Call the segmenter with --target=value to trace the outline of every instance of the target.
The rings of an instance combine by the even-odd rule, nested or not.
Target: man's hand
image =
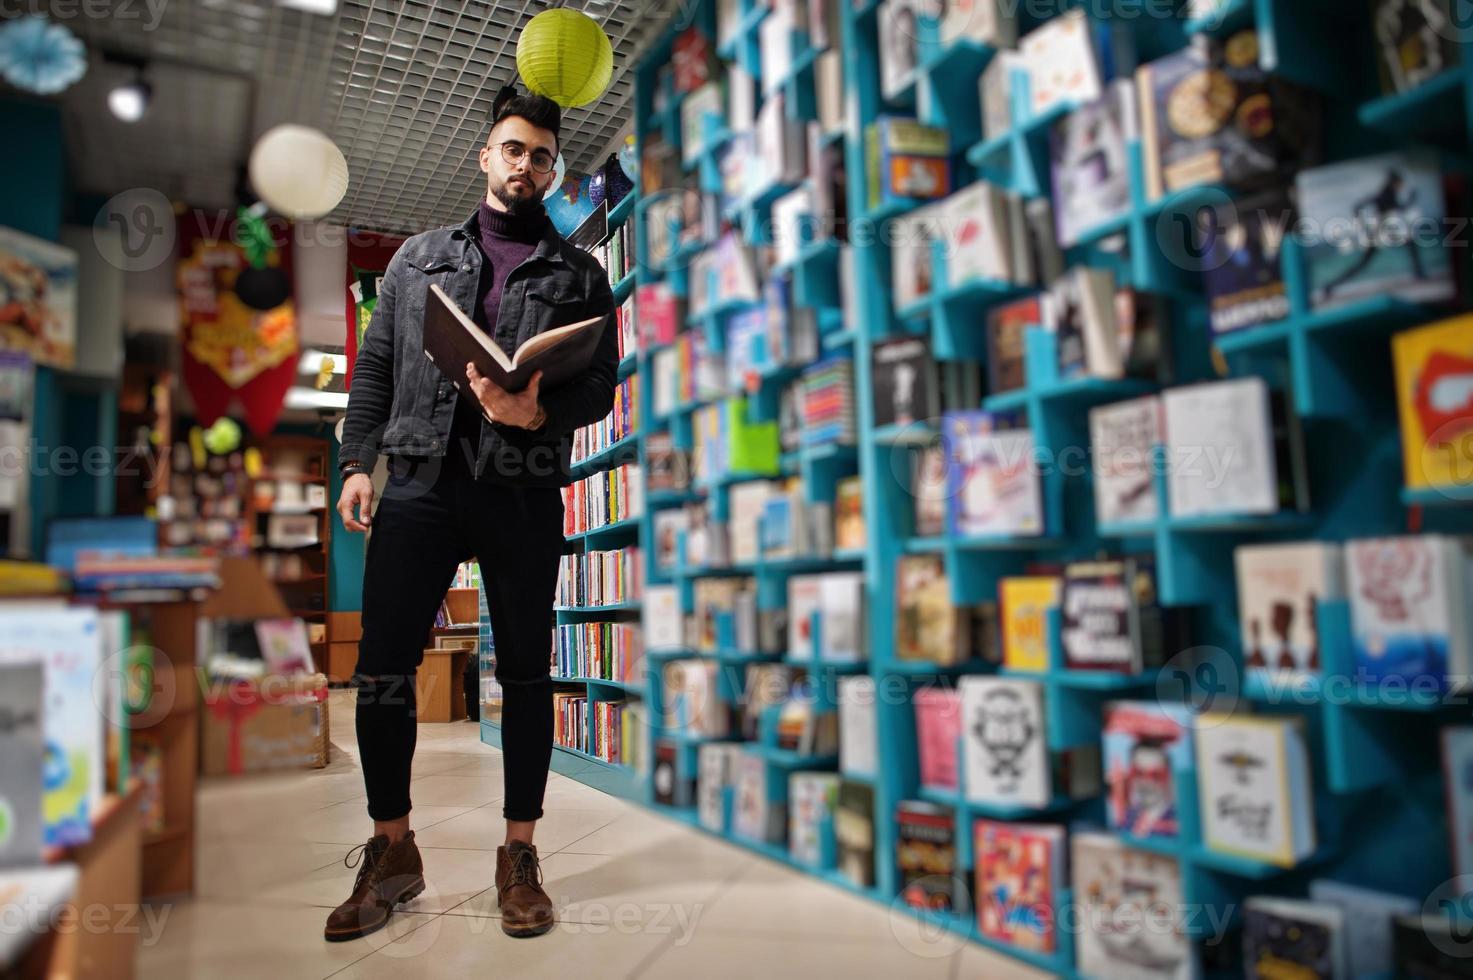
[[[473,363],[467,362],[466,369],[472,390],[491,421],[526,429],[539,428],[543,420],[538,394],[542,372],[538,371],[532,377],[526,389],[516,394],[509,393],[490,380],[480,375]]]
[[[372,520],[371,512],[375,495],[372,480],[366,473],[354,473],[345,480],[337,509],[346,529],[352,532],[362,532],[367,531]],[[360,519],[355,519],[355,506]]]

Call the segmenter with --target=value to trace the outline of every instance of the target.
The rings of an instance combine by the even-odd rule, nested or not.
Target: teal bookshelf
[[[847,316],[837,301],[838,244],[808,240],[777,272],[792,275],[799,297],[817,309],[823,348],[853,357],[859,441],[853,446],[806,447],[781,458],[781,473],[802,475],[812,500],[830,500],[838,476],[860,475],[868,547],[819,559],[766,560],[721,567],[654,567],[653,513],[699,499],[724,521],[732,484],[776,474],[740,471],[683,491],[646,493],[644,518],[585,533],[569,547],[641,546],[650,583],[675,584],[689,613],[695,579],[752,576],[761,609],[785,605],[788,576],[831,570],[863,571],[871,658],[858,664],[823,663],[794,650],[774,655],[739,649],[646,651],[646,676],[634,685],[571,677],[598,699],[639,697],[652,707],[661,703],[660,665],[673,658],[707,658],[722,665],[724,697],[749,662],[777,662],[804,667],[818,679],[863,673],[907,696],[883,699],[875,708],[880,761],[873,776],[842,775],[875,790],[873,887],[854,884],[829,860],[814,867],[795,860],[784,846],[710,831],[691,807],[655,807],[661,814],[899,910],[895,809],[902,800],[926,800],[954,811],[958,869],[971,873],[974,818],[1063,823],[1075,832],[1105,827],[1103,801],[1056,799],[1040,809],[968,801],[962,791],[920,785],[912,692],[996,669],[976,661],[951,665],[896,660],[895,564],[903,555],[936,554],[945,563],[954,602],[967,606],[996,595],[998,581],[1038,562],[1061,562],[1109,554],[1154,554],[1161,603],[1193,610],[1193,641],[1211,653],[1208,672],[1175,663],[1131,677],[1066,669],[1053,618],[1048,670],[1027,675],[1044,686],[1046,739],[1056,750],[1099,741],[1103,704],[1126,697],[1184,702],[1195,708],[1302,716],[1313,769],[1317,849],[1287,868],[1212,851],[1203,844],[1195,770],[1176,774],[1180,830],[1173,839],[1118,836],[1133,846],[1177,859],[1185,903],[1224,911],[1231,926],[1250,895],[1301,895],[1316,875],[1421,897],[1452,876],[1437,747],[1441,728],[1466,718],[1436,690],[1371,688],[1354,676],[1347,603],[1324,600],[1316,611],[1323,661],[1319,677],[1285,683],[1243,670],[1232,551],[1240,544],[1313,538],[1333,541],[1418,530],[1473,533],[1473,490],[1411,491],[1404,488],[1388,344],[1395,332],[1439,319],[1446,313],[1382,296],[1325,313],[1312,309],[1300,247],[1291,238],[1281,254],[1291,312],[1282,321],[1211,339],[1200,279],[1171,247],[1171,227],[1234,195],[1215,185],[1150,199],[1140,143],[1127,146],[1132,198],[1126,213],[1093,229],[1065,254],[1068,264],[1110,267],[1120,281],[1168,302],[1175,384],[1255,374],[1288,393],[1305,426],[1312,494],[1305,512],[1172,517],[1163,467],[1156,466],[1157,519],[1122,525],[1096,520],[1089,471],[1043,473],[1044,533],[989,537],[915,536],[905,473],[910,455],[940,438],[937,423],[876,427],[870,349],[878,342],[905,335],[927,336],[938,359],[986,362],[982,325],[988,311],[1028,292],[1009,282],[946,282],[944,256],[938,256],[935,292],[901,310],[893,306],[886,227],[919,204],[905,199],[867,208],[863,126],[897,107],[880,99],[876,2],[839,3],[847,108],[844,131],[824,137],[843,143],[856,299]],[[1261,65],[1326,94],[1330,160],[1351,159],[1418,142],[1440,147],[1457,170],[1473,129],[1473,57],[1416,90],[1391,98],[1376,93],[1365,19],[1324,0],[1229,0],[1210,18],[1151,17],[1128,3],[1082,5],[1097,19],[1118,7],[1144,62],[1185,46],[1199,33],[1220,38],[1255,25]],[[1014,128],[1002,133],[982,132],[976,80],[995,52],[971,41],[943,42],[923,18],[919,67],[907,99],[951,133],[955,187],[983,178],[1027,197],[1049,196],[1048,133],[1071,107],[1031,116],[1025,76],[1014,79]],[[1026,414],[1038,448],[1050,453],[1089,445],[1088,409],[1156,392],[1153,382],[1059,378],[1052,334],[1035,328],[1026,332],[1024,387],[986,394],[978,408]],[[679,98],[671,91],[657,114],[653,94],[677,33],[694,24],[715,39],[714,1],[694,3],[635,67],[635,130],[679,146]],[[982,935],[971,909],[944,914],[918,912],[931,924],[1057,976],[1075,977],[1075,936],[1061,928],[1052,952],[1020,951]],[[711,243],[690,241],[656,264],[646,251],[652,200],[624,201],[610,216],[639,223],[637,284],[665,282],[687,295],[689,263]],[[590,471],[645,456],[649,432],[668,432],[677,448],[691,448],[693,402],[655,418],[645,385],[641,432],[581,466]],[[596,786],[654,805],[651,778],[560,748],[554,762]],[[769,10],[758,0],[739,0],[739,19],[717,53],[762,80],[758,33]],[[773,82],[796,118],[815,118],[813,53],[798,34],[790,70]],[[759,739],[772,799],[786,799],[786,775],[798,769],[837,770],[835,756],[797,757]],[[763,242],[773,199],[786,188],[775,184],[738,201],[725,215],[749,242]],[[657,710],[649,710],[650,736],[675,742],[681,773],[692,777],[698,747],[719,739],[661,728]],[[749,304],[729,301],[689,316],[686,327],[721,345],[725,317]],[[636,616],[639,603],[557,611],[559,623]],[[716,127],[695,170],[707,192],[719,188],[716,148],[731,135]],[[753,418],[768,418],[786,372],[772,372],[748,401]],[[648,372],[653,351],[640,350],[620,373]],[[1201,946],[1211,938],[1204,921],[1186,929]]]

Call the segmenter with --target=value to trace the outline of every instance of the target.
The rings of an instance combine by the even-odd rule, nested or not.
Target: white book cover
[[[734,760],[740,750],[730,743],[706,743],[698,747],[697,799],[698,818],[702,826],[717,832],[725,832],[725,789],[732,784]]]
[[[729,517],[728,522],[731,545],[731,561],[736,564],[752,564],[758,561],[760,554],[760,523],[766,502],[776,494],[778,485],[771,481],[749,481],[731,485],[729,493]]]
[[[837,773],[795,772],[789,778],[789,849],[794,860],[810,867],[819,867],[822,860],[822,826],[825,819],[832,817],[837,798],[839,777]]]
[[[1392,921],[1395,916],[1413,914],[1419,911],[1421,902],[1415,898],[1371,889],[1328,879],[1318,879],[1310,883],[1309,894],[1312,901],[1338,906],[1343,915],[1346,960],[1353,966],[1353,975],[1359,977],[1390,976],[1393,966],[1393,936]]]
[[[718,695],[719,664],[713,661],[692,659],[668,661],[662,671],[664,719],[666,729],[687,734],[718,737],[726,734],[725,711]]]
[[[1159,510],[1155,483],[1154,448],[1161,440],[1161,403],[1157,396],[1146,397],[1095,407],[1089,413],[1096,519],[1099,525],[1155,521]]]
[[[941,42],[947,44],[963,39],[999,49],[1012,47],[1016,42],[1016,19],[1009,14],[998,0],[946,0],[944,13],[940,27]],[[1010,6],[1006,10],[1017,9]]]
[[[719,125],[725,117],[721,85],[716,82],[707,82],[686,95],[680,106],[682,163],[687,166],[693,165],[699,158],[705,147],[705,140],[709,126]]]
[[[846,774],[860,776],[874,776],[877,772],[876,688],[874,678],[867,676],[845,676],[838,680],[840,739],[840,770]]]
[[[768,96],[779,90],[781,83],[791,75],[793,61],[795,24],[790,10],[779,4],[770,11],[759,27],[759,44],[763,94]]]
[[[1214,851],[1289,868],[1312,852],[1315,846],[1313,822],[1313,792],[1301,718],[1267,717],[1241,717],[1218,714],[1200,714],[1195,736],[1203,843]]]
[[[796,259],[803,245],[802,232],[804,222],[814,219],[815,211],[811,191],[806,184],[776,199],[772,205],[772,233],[776,263],[781,264],[790,263]]]
[[[920,4],[915,0],[885,0],[879,6],[877,15],[881,81],[881,96],[885,99],[897,99],[915,80],[918,61],[918,49]]]
[[[1051,167],[1059,244],[1066,248],[1074,246],[1085,234],[1127,213],[1131,207],[1127,153],[1127,128],[1132,122],[1132,108],[1136,95],[1131,80],[1121,80],[1112,84],[1105,98],[1083,105],[1060,121],[1051,135]]]
[[[734,40],[740,22],[742,5],[741,0],[717,0],[716,7],[716,47],[723,47]]]
[[[1466,677],[1469,670],[1468,606],[1473,605],[1470,595],[1465,542],[1444,535],[1424,534],[1352,540],[1346,544],[1347,587],[1350,603],[1353,654],[1356,669],[1369,678]]]
[[[962,699],[962,763],[966,798],[972,802],[1022,805],[1041,808],[1048,805],[1052,796],[1050,762],[1044,725],[1043,686],[1035,681],[968,675],[958,681]]]
[[[943,435],[947,448],[949,531],[961,537],[1042,534],[1044,525],[1039,474],[1034,457],[1035,444],[1031,430],[981,431],[969,420],[984,413],[948,413],[943,419]]]
[[[931,294],[935,287],[932,242],[937,240],[937,210],[933,204],[914,209],[890,222],[893,235],[892,252],[892,290],[895,309],[902,309]]]
[[[819,122],[825,132],[834,132],[844,128],[844,98],[843,51],[836,46],[824,52],[817,57],[815,65],[815,85],[817,96]]]
[[[650,651],[661,651],[684,648],[682,618],[678,588],[674,586],[652,584],[645,587],[642,614],[643,635],[646,649]]]
[[[673,347],[667,347],[655,352],[651,360],[653,377],[651,411],[657,418],[673,414],[678,403],[679,367],[679,352]]]
[[[1234,559],[1238,593],[1238,607],[1243,664],[1247,670],[1286,682],[1320,673],[1322,666],[1322,653],[1317,620],[1318,603],[1344,598],[1344,561],[1338,543],[1311,541],[1242,546],[1236,549]]]
[[[1048,21],[1021,39],[1019,49],[1029,73],[1032,111],[1038,116],[1061,104],[1081,104],[1095,101],[1103,95],[1102,80],[1097,58],[1091,39],[1089,22],[1084,10],[1077,9]]]
[[[45,761],[45,736],[43,728],[43,713],[45,666],[38,655],[27,660],[18,659],[0,664],[0,717],[5,723],[0,726],[0,756],[5,762],[0,768],[0,869],[41,865],[43,852],[43,777]]]
[[[1043,299],[1044,324],[1055,334],[1058,376],[1063,380],[1083,376],[1117,379],[1123,375],[1123,363],[1115,314],[1116,284],[1114,274],[1110,270],[1080,266],[1072,269],[1054,283]]]
[[[731,132],[748,132],[756,125],[757,85],[751,74],[737,64],[728,64],[726,68],[727,76],[728,106],[727,111],[728,127]]]
[[[864,574],[859,572],[840,572],[823,575],[820,580],[822,611],[820,622],[820,659],[827,662],[852,663],[862,661],[866,658],[864,603]]]
[[[105,760],[103,737],[104,714],[99,708],[94,685],[102,674],[102,633],[96,609],[57,607],[17,607],[0,611],[0,634],[6,638],[0,653],[0,664],[26,663],[39,658],[45,667],[42,725],[46,741],[47,766],[44,799],[44,845],[67,846],[88,842],[92,834],[91,818],[104,796]]]
[[[955,192],[943,204],[937,220],[942,223],[947,286],[954,287],[976,280],[1003,282],[1011,279],[1010,248],[1005,194],[994,185],[981,180]]]
[[[1109,834],[1087,832],[1072,835],[1070,861],[1072,889],[1080,926],[1076,941],[1076,965],[1080,974],[1099,980],[1193,980],[1197,975],[1195,960],[1185,930],[1186,909],[1178,859],[1130,847]],[[1170,927],[1110,929],[1116,923],[1159,922],[1163,911],[1171,917]]]
[[[1163,396],[1167,474],[1170,510],[1173,517],[1192,517],[1217,514],[1265,514],[1278,512],[1280,506],[1269,391],[1266,381],[1256,376],[1169,389]]]
[[[823,577],[815,575],[796,575],[788,578],[788,654],[790,658],[802,660],[816,659],[818,652],[815,647],[814,626],[823,613]]]
[[[764,757],[745,751],[740,751],[735,755],[733,780],[734,794],[731,831],[734,836],[758,842],[766,841],[767,837],[769,807],[766,786],[767,765]]]
[[[1012,128],[1012,82],[1015,71],[1026,71],[1027,66],[1021,54],[1016,51],[998,51],[980,75],[978,84],[984,137],[990,140],[1000,137]]]
[[[1443,772],[1449,823],[1452,837],[1453,875],[1473,875],[1473,727],[1446,727],[1442,733]]]

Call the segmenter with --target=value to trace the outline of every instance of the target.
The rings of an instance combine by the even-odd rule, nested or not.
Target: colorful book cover
[[[1291,899],[1256,897],[1247,899],[1244,908],[1243,933],[1244,972],[1248,980],[1275,980],[1287,976],[1309,980],[1332,980],[1349,975],[1344,950],[1344,914],[1337,906]],[[1360,973],[1362,964],[1356,963],[1356,973]]]
[[[1010,804],[1040,808],[1048,805],[1052,795],[1051,763],[1044,725],[1044,690],[1041,682],[966,674],[958,682],[962,703],[962,761],[966,799],[972,802]]]
[[[1059,607],[1062,589],[1061,579],[1055,576],[1004,577],[999,586],[1004,668],[1011,670],[1043,673],[1050,669],[1050,657],[1048,627],[1048,611]]]
[[[952,598],[943,558],[932,555],[901,556],[896,567],[896,659],[902,661],[924,661],[942,664],[954,664],[959,658],[956,606]]]
[[[677,750],[675,743],[664,740],[656,740],[654,748],[655,761],[653,771],[652,782],[655,802],[660,805],[671,806],[678,805],[677,793],[678,789]]]
[[[908,906],[936,911],[948,911],[956,906],[960,884],[956,878],[956,835],[955,814],[950,808],[923,801],[901,801],[896,808],[896,864],[900,877],[900,897]]]
[[[930,788],[954,790],[960,788],[958,760],[961,729],[961,696],[957,689],[919,688],[913,695],[921,785]]]
[[[698,753],[697,800],[698,818],[702,826],[717,832],[726,832],[726,788],[732,784],[734,755],[740,750],[729,744],[719,743],[707,743],[699,746]]]
[[[1446,727],[1442,734],[1442,760],[1448,819],[1452,836],[1453,874],[1458,875],[1473,874],[1473,727]]]
[[[1076,938],[1076,965],[1080,974],[1101,980],[1192,980],[1197,974],[1185,920],[1189,906],[1185,905],[1180,864],[1176,858],[1130,847],[1118,838],[1101,833],[1077,833],[1071,836],[1071,887],[1081,926]],[[1118,922],[1156,922],[1156,928],[1112,929]],[[1164,911],[1170,921],[1160,921]]]
[[[1101,71],[1092,40],[1089,22],[1083,10],[1074,10],[1048,21],[1022,38],[1018,48],[1029,74],[1032,112],[1036,117],[1059,105],[1092,103],[1103,95]]]
[[[1133,86],[1128,82],[1113,84],[1105,97],[1083,105],[1059,120],[1050,133],[1050,154],[1058,244],[1065,249],[1076,245],[1086,233],[1120,219],[1131,207],[1127,150],[1127,135],[1135,94]]]
[[[824,859],[823,832],[826,822],[831,821],[837,800],[840,777],[833,773],[795,772],[789,776],[789,851],[795,861],[812,868],[820,868]]]
[[[987,313],[987,363],[989,394],[997,394],[1026,387],[1027,383],[1025,356],[1025,332],[1028,326],[1043,326],[1043,313],[1039,297],[1035,296],[994,308]]]
[[[1300,542],[1242,546],[1234,554],[1238,594],[1238,608],[1244,668],[1251,673],[1261,672],[1285,681],[1318,674],[1322,665],[1317,613],[1319,603],[1344,598],[1343,554],[1339,545],[1327,542]]]
[[[944,243],[946,282],[949,287],[958,287],[976,281],[1006,282],[1014,279],[1007,198],[999,188],[984,181],[977,181],[955,192],[940,205],[946,219],[942,225],[941,239]]]
[[[757,842],[769,841],[770,823],[770,803],[767,796],[766,781],[766,762],[762,757],[750,752],[739,752],[735,757],[733,771],[734,798],[731,829],[734,836]]]
[[[1101,739],[1107,795],[1107,814],[1110,827],[1139,838],[1175,838],[1180,834],[1176,776],[1193,765],[1191,734],[1192,716],[1185,706],[1143,701],[1109,703],[1104,713]]]
[[[259,620],[254,624],[258,645],[268,673],[282,675],[314,672],[313,660],[305,622],[300,619]]]
[[[1449,675],[1461,676],[1467,671],[1470,654],[1469,620],[1469,555],[1465,541],[1441,535],[1428,534],[1352,540],[1346,544],[1347,590],[1350,602],[1353,656],[1357,673],[1374,682],[1388,678],[1445,680]]]
[[[1063,828],[978,819],[973,830],[978,928],[983,936],[1012,947],[1047,954],[1053,953],[1057,946],[1057,895],[1061,882]]]
[[[1025,535],[1040,535],[1044,532],[1039,474],[1035,466],[1033,436],[1030,429],[998,429],[1002,417],[983,411],[948,412],[943,418],[942,439],[947,458],[948,532],[959,537]]]
[[[0,664],[0,743],[0,755],[6,762],[0,769],[0,868],[31,867],[43,863],[43,775],[46,764],[46,744],[43,720],[45,666],[39,656],[28,660],[17,660]]]
[[[1405,487],[1412,490],[1439,489],[1467,492],[1473,487],[1473,316],[1465,316],[1393,335],[1392,342],[1402,443]]]
[[[1161,402],[1156,395],[1091,408],[1089,412],[1096,520],[1099,525],[1142,523],[1156,520],[1159,514],[1155,480],[1154,449],[1162,441]]]
[[[1210,713],[1199,716],[1195,738],[1203,844],[1214,851],[1290,868],[1315,848],[1312,785],[1301,717],[1245,717]]]
[[[835,832],[839,872],[851,882],[862,887],[872,887],[875,882],[875,834],[874,789],[870,785],[845,780],[840,784],[837,807],[835,813]]]
[[[1196,246],[1202,258],[1204,289],[1209,300],[1210,322],[1213,334],[1218,336],[1287,318],[1290,312],[1282,262],[1283,245],[1295,217],[1286,191],[1278,188],[1217,208],[1202,208],[1198,213]]]
[[[835,522],[834,545],[837,551],[858,551],[866,547],[867,536],[862,507],[862,478],[856,476],[843,478],[836,482],[834,517]]]
[[[940,411],[938,386],[939,376],[926,339],[909,337],[877,343],[872,350],[874,405],[874,424],[876,428],[892,425],[906,425],[934,420]]]
[[[1137,597],[1135,563],[1126,559],[1068,563],[1064,572],[1060,639],[1067,669],[1111,671],[1126,674],[1138,674],[1144,665],[1140,622],[1142,609]]]
[[[823,589],[821,576],[796,575],[788,578],[788,654],[795,659],[806,660],[818,658],[815,630],[823,614]]]
[[[1407,92],[1427,82],[1451,68],[1459,61],[1458,24],[1454,21],[1448,0],[1373,0],[1372,22],[1378,53],[1378,65],[1383,91],[1392,95]]]
[[[1299,173],[1297,185],[1302,227],[1317,229],[1317,234],[1305,241],[1305,261],[1311,301],[1316,309],[1325,309],[1387,295],[1410,302],[1433,303],[1452,300],[1456,293],[1452,255],[1440,235],[1427,235],[1427,228],[1441,228],[1448,216],[1442,173],[1437,157],[1432,152],[1408,151],[1334,164]]]

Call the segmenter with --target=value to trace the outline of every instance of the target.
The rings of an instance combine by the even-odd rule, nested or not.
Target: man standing
[[[459,562],[478,557],[497,648],[496,675],[504,690],[503,734],[505,843],[498,848],[495,876],[503,930],[512,936],[539,936],[554,925],[553,906],[542,888],[533,832],[541,813],[553,738],[552,686],[549,671],[552,607],[563,540],[561,487],[567,483],[571,432],[606,416],[612,406],[618,363],[616,330],[606,327],[587,372],[554,390],[540,390],[540,373],[523,392],[509,393],[469,370],[478,407],[458,392],[423,353],[423,318],[429,285],[437,284],[510,355],[532,335],[615,309],[605,272],[591,256],[567,244],[552,226],[540,202],[554,178],[561,115],[557,103],[507,87],[495,99],[489,137],[478,158],[487,179],[487,195],[465,223],[409,238],[389,263],[355,368],[340,454],[344,485],[337,509],[348,531],[373,530],[367,551],[357,683],[356,728],[374,836],[355,850],[362,861],[351,896],[328,919],[324,936],[331,941],[355,938],[382,928],[394,908],[424,890],[423,868],[410,825],[411,764],[416,740],[414,677],[437,611]],[[390,476],[376,513],[370,473],[380,452],[388,457]]]

